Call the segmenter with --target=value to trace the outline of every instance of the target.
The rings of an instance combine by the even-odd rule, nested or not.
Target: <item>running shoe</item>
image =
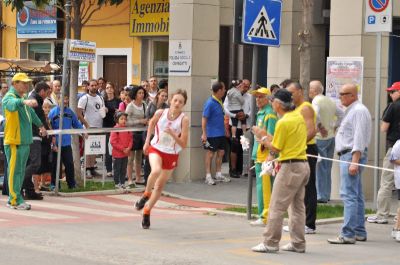
[[[138,210],[139,210],[143,209],[146,203],[149,199],[150,198],[146,197],[142,196],[139,200],[135,202],[134,207]]]
[[[217,182],[224,182],[226,183],[231,181],[232,180],[228,177],[226,177],[222,175],[218,176],[215,177],[217,178],[215,178]]]
[[[205,183],[209,185],[216,185],[215,181],[211,178],[213,177],[206,177]]]
[[[253,226],[259,226],[264,227],[266,226],[266,222],[265,219],[261,218],[256,219],[258,220],[252,221],[251,220],[250,225]]]
[[[143,214],[142,219],[142,228],[145,229],[149,229],[150,227],[150,215],[148,214]]]
[[[385,224],[389,223],[387,219],[383,217],[379,217],[378,215],[374,215],[376,216],[371,216],[367,218],[367,221],[370,223]]]
[[[31,205],[26,203],[27,202],[24,202],[18,205],[11,205],[8,201],[7,203],[7,207],[11,209],[20,210],[29,210],[31,209]]]

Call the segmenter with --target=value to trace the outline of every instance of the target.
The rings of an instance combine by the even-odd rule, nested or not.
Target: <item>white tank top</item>
[[[154,137],[151,142],[152,146],[162,152],[170,154],[178,154],[182,149],[182,147],[178,145],[172,136],[164,132],[166,128],[170,128],[178,135],[180,135],[182,130],[182,120],[184,116],[183,111],[175,120],[170,120],[168,117],[169,109],[164,109],[155,127]]]

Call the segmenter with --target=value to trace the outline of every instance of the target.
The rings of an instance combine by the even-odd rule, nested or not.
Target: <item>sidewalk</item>
[[[174,197],[188,199],[220,203],[225,204],[231,204],[245,206],[247,205],[248,187],[248,176],[243,176],[240,178],[231,178],[231,182],[227,183],[218,182],[216,185],[212,186],[205,184],[203,179],[185,183],[180,183],[168,182],[164,190],[164,194],[168,194]],[[399,203],[397,199],[397,195],[394,191],[391,206],[391,213],[396,214]],[[257,178],[253,177],[252,200],[253,205],[257,204],[255,184]],[[371,209],[375,208],[372,201],[366,201],[365,207]],[[228,172],[227,163],[224,163],[222,169],[223,174],[227,176]],[[342,200],[333,200],[328,204],[342,204]]]

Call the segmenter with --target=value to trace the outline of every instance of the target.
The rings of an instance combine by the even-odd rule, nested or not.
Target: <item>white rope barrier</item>
[[[394,172],[394,170],[389,168],[377,167],[366,164],[355,163],[347,161],[340,160],[336,159],[319,156],[308,154],[307,153],[307,157],[311,157],[319,159],[333,161],[331,162],[343,163],[351,165],[356,165],[362,167],[370,168],[372,169],[376,169],[384,171]],[[252,166],[249,170],[253,170],[255,167],[256,166]],[[275,161],[276,159],[272,160]]]

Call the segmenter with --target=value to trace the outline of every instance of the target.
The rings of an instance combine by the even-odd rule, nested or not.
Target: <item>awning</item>
[[[29,75],[35,75],[52,74],[60,72],[61,68],[59,65],[45,61],[38,61],[26,59],[12,59],[0,58],[0,74],[4,76],[11,76],[18,72],[25,72]]]

